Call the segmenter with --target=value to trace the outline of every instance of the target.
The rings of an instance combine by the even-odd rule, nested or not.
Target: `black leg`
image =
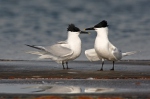
[[[100,70],[97,71],[103,71],[104,60],[103,62],[102,60],[102,66]]]
[[[68,66],[68,62],[66,62],[67,69],[69,69]]]
[[[101,71],[103,71],[104,60],[103,62],[102,60],[102,66],[100,70]]]
[[[63,69],[65,69],[64,64],[64,62],[62,62]]]
[[[113,60],[113,66],[111,70],[114,71],[114,64],[115,62]]]

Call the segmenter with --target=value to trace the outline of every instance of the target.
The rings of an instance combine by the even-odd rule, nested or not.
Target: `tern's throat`
[[[106,27],[104,28],[100,28],[96,29],[97,35],[97,37],[104,38],[104,39],[108,39],[108,28]]]
[[[79,37],[79,34],[81,33],[77,32],[70,32],[69,30],[68,35],[68,40],[67,38],[68,43],[71,47],[80,46],[81,46],[81,41]]]
[[[81,33],[77,32],[68,32],[68,37],[67,41],[70,47],[70,48],[74,53],[73,52],[72,58],[77,57],[81,54],[81,41],[79,37],[79,34]]]

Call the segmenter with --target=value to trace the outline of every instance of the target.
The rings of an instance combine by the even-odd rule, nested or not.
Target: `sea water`
[[[24,52],[35,50],[24,45],[25,44],[41,45],[48,46],[63,40],[67,39],[67,30],[68,24],[73,23],[82,30],[86,29],[85,28],[93,26],[103,20],[107,20],[109,25],[109,38],[112,43],[119,48],[124,52],[131,51],[135,50],[140,52],[137,54],[123,58],[126,59],[135,59],[146,60],[150,59],[150,16],[149,18],[150,12],[150,4],[149,0],[100,0],[46,0],[0,0],[0,59],[7,59],[26,60],[37,59],[37,55],[31,55]],[[96,35],[96,31],[90,31],[92,35],[80,35],[82,42],[82,55],[76,60],[87,60],[83,52],[87,49],[93,48]]]

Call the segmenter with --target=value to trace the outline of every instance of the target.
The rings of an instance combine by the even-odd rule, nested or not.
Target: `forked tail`
[[[39,50],[40,51],[33,51],[25,52],[31,54],[39,55],[39,58],[42,59],[46,59],[50,58],[51,59],[53,57],[55,57],[51,55],[44,47],[40,46],[29,45],[25,44],[25,45]]]

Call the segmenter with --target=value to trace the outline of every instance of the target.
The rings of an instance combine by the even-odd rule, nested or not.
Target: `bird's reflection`
[[[37,85],[39,86],[34,86],[22,88],[24,89],[29,88],[33,88],[37,90],[31,92],[40,93],[102,93],[114,91],[114,89],[112,88],[92,88],[84,87],[74,86],[70,86],[56,85]]]

